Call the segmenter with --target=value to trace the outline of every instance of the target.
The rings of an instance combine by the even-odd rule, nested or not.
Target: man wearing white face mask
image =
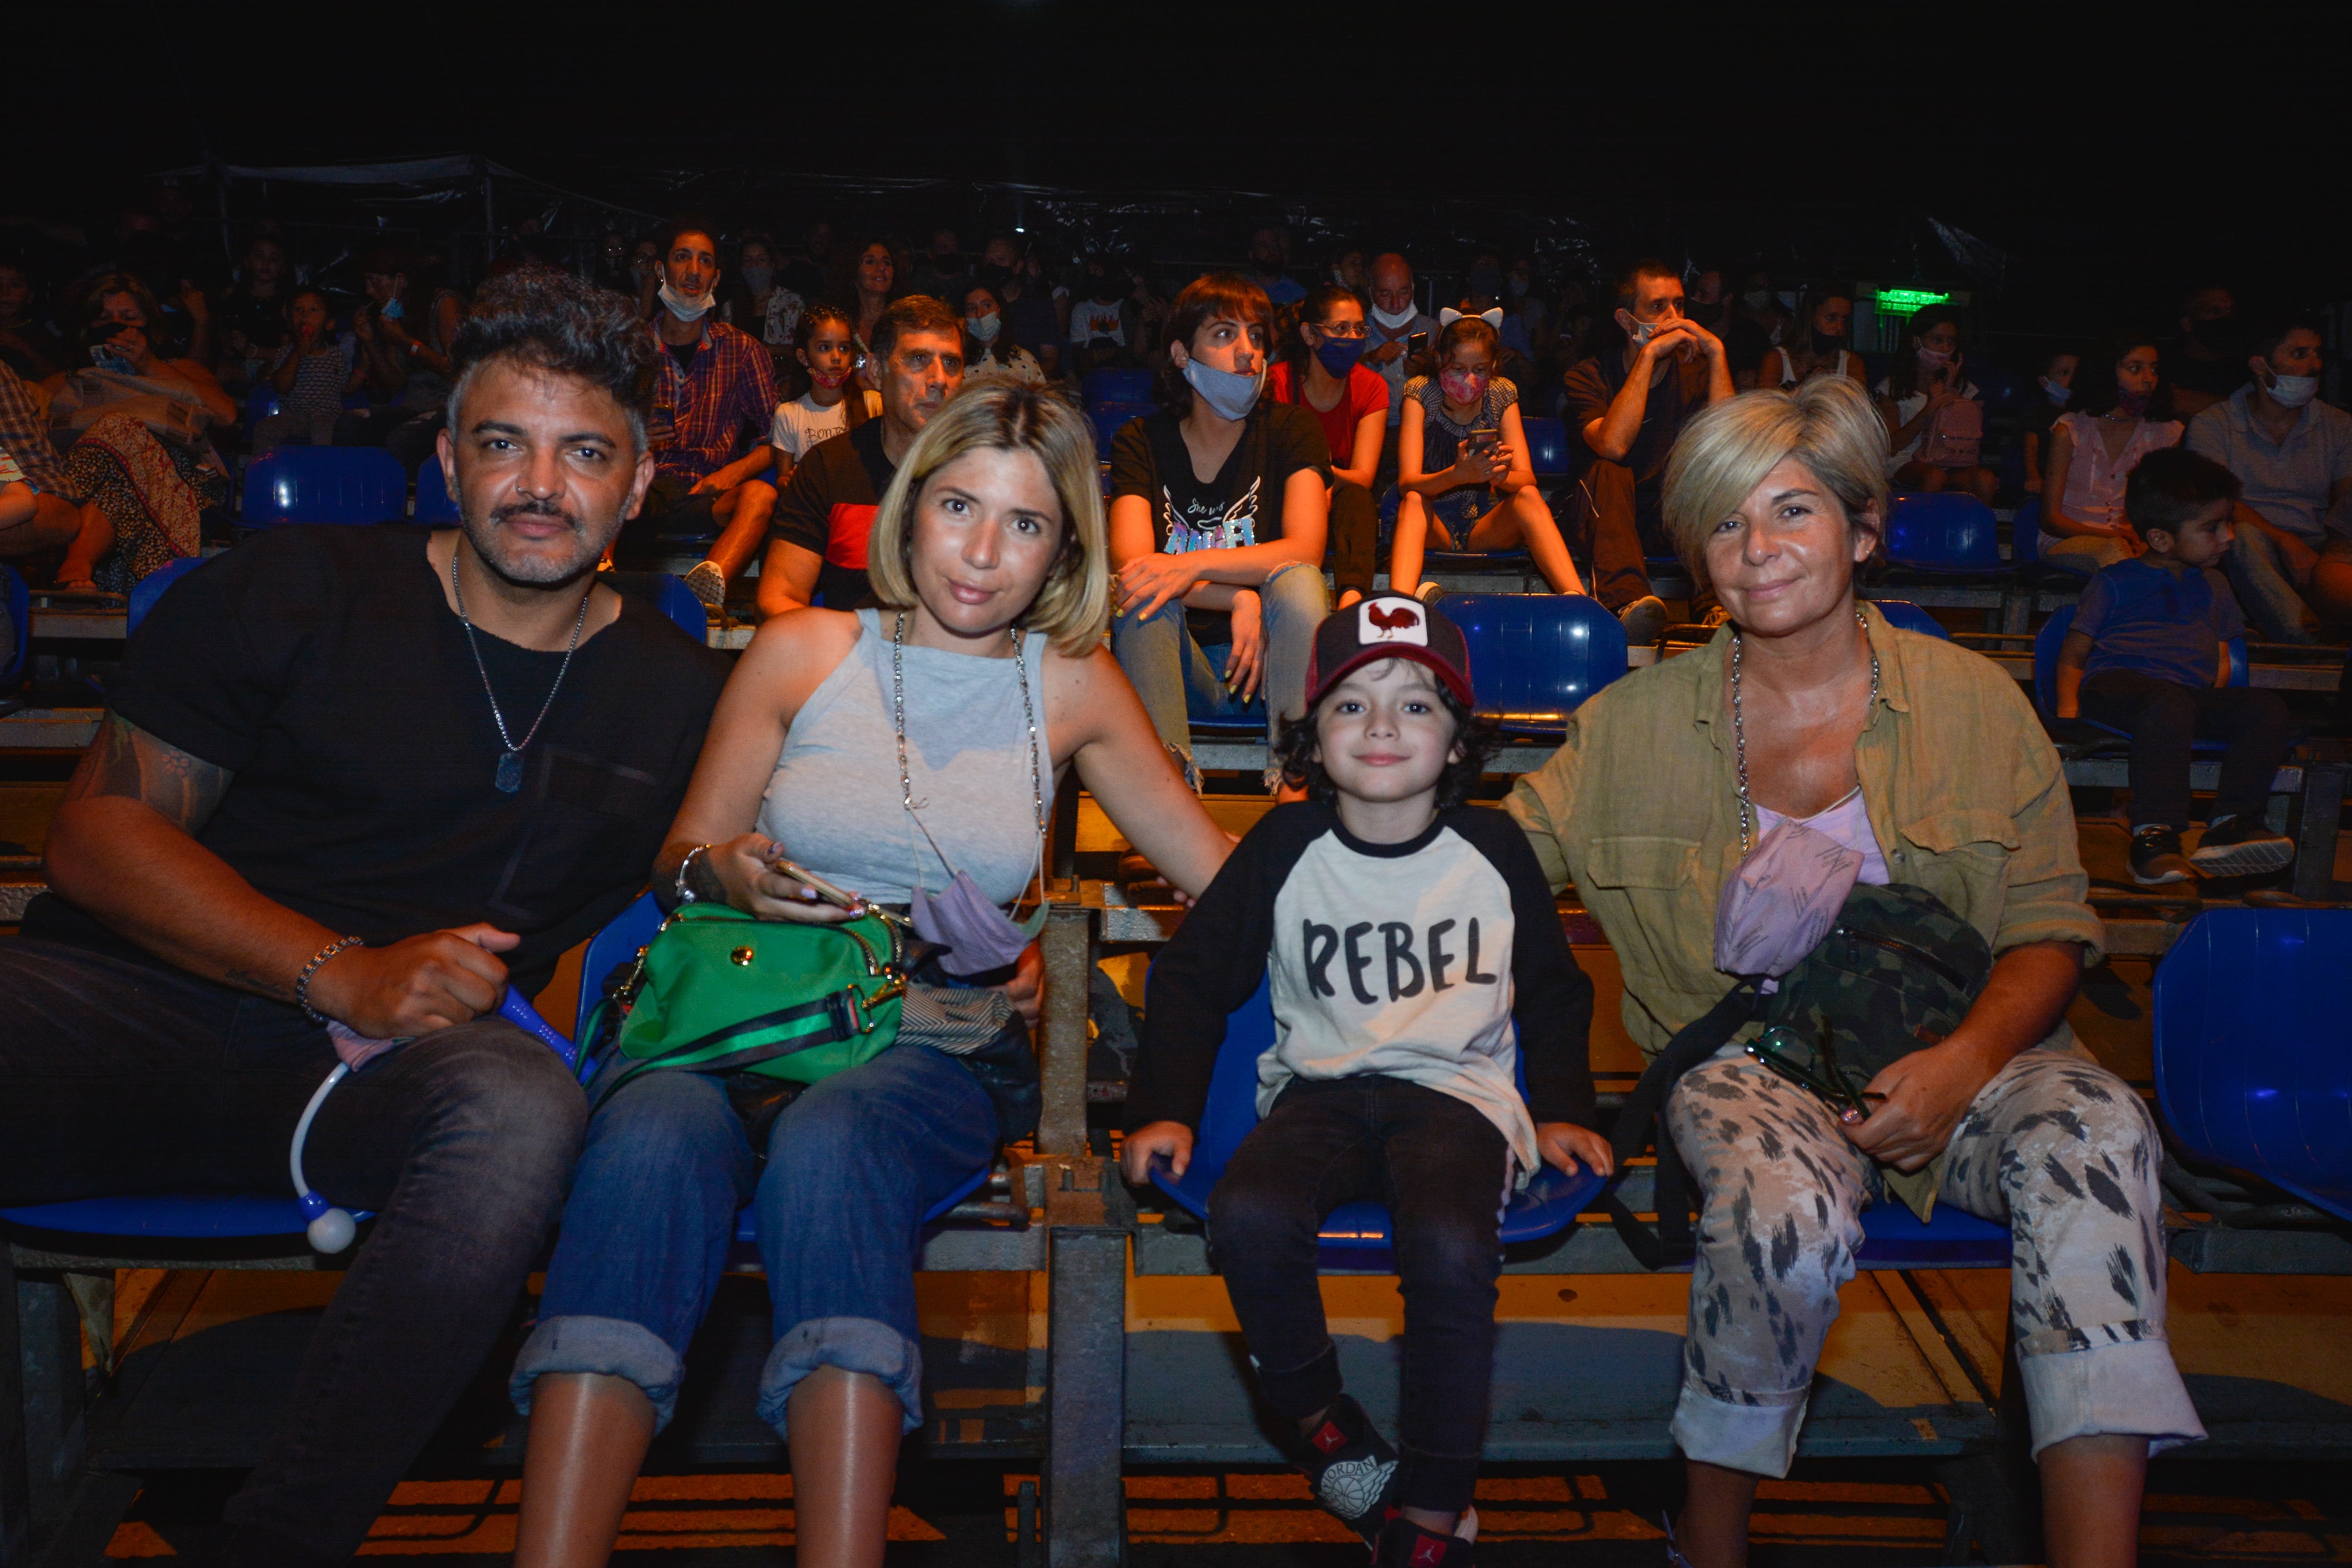
[[[721,604],[728,584],[764,539],[777,495],[772,486],[756,478],[772,462],[766,440],[777,399],[772,360],[763,344],[719,319],[713,310],[719,272],[716,237],[706,225],[679,218],[660,237],[659,276],[649,324],[659,349],[652,417],[646,426],[656,462],[656,479],[625,539],[625,550],[636,557],[658,552],[660,540],[719,536],[686,580],[706,605]]]
[[[1415,272],[1402,255],[1391,252],[1376,256],[1369,270],[1372,306],[1367,317],[1368,346],[1360,363],[1387,381],[1389,392],[1389,433],[1371,491],[1378,497],[1394,481],[1397,471],[1398,430],[1402,416],[1404,383],[1412,375],[1426,373],[1427,343],[1439,330],[1439,323],[1417,308]],[[1411,345],[1416,337],[1423,341],[1417,352]]]
[[[2238,478],[2244,491],[2233,520],[2237,536],[2224,564],[2243,611],[2269,640],[2297,642],[2328,640],[2315,598],[2340,616],[2352,605],[2334,605],[2315,581],[2328,534],[2352,529],[2352,415],[2317,400],[2323,337],[2315,322],[2291,314],[2263,323],[2248,341],[2252,383],[2195,416],[2185,439],[2188,448],[2221,463]]]
[[[1707,404],[1734,395],[1724,342],[1685,315],[1685,291],[1677,270],[1664,262],[1645,259],[1633,265],[1617,283],[1615,321],[1625,336],[1622,351],[1606,351],[1576,365],[1566,376],[1564,418],[1583,454],[1572,509],[1592,552],[1591,595],[1620,616],[1634,647],[1654,643],[1665,625],[1666,606],[1652,591],[1644,558],[1674,554],[1664,532],[1660,500],[1668,455],[1686,420]],[[1702,584],[1695,591],[1692,615],[1702,616],[1711,596]]]

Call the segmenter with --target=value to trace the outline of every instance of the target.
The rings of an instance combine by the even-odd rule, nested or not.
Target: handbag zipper
[[[1968,993],[1970,989],[1969,982],[1948,963],[1937,955],[1902,939],[1856,931],[1840,925],[1835,930],[1835,934],[1916,961],[1932,970],[1959,992]]]

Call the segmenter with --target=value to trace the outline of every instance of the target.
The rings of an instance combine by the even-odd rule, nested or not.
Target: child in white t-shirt
[[[773,486],[780,491],[788,484],[796,463],[815,445],[880,414],[880,395],[856,382],[857,353],[855,321],[837,307],[821,304],[806,308],[799,324],[799,345],[794,352],[812,377],[811,390],[800,397],[779,405],[774,413],[771,441],[773,451]],[[849,395],[854,389],[862,395],[853,402]]]

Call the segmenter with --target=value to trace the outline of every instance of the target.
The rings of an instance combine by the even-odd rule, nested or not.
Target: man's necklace
[[[493,777],[496,789],[509,795],[518,793],[522,782],[522,754],[548,715],[582,637],[586,606],[594,586],[583,595],[574,629],[554,681],[536,720],[519,743],[510,737],[479,650],[476,634],[464,609],[458,575],[457,553],[453,549],[450,578],[455,605],[483,684],[504,749]]]

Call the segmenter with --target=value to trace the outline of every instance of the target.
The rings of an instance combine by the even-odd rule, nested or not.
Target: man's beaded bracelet
[[[344,936],[322,948],[304,966],[294,985],[294,999],[311,1022],[323,1027],[331,1021],[310,1005],[308,997],[310,984],[317,973],[332,958],[350,948],[364,946],[364,940],[358,936]]]

